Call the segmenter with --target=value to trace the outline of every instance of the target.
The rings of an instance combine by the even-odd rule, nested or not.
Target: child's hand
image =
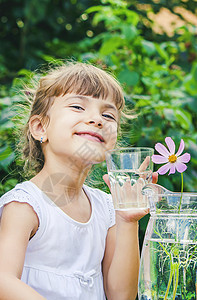
[[[109,188],[111,192],[110,179],[109,181],[109,176],[110,175],[107,174],[103,175],[103,179]],[[157,183],[158,179],[158,173],[157,172],[153,172],[152,177],[152,183]]]
[[[132,210],[133,209],[126,211],[117,210],[116,213],[118,218],[123,220],[127,222],[135,222],[139,220],[146,215],[149,211],[149,209],[138,209]],[[105,174],[103,177],[103,179],[111,191],[111,189],[110,182],[108,174]],[[158,173],[156,172],[155,171],[152,175],[152,183],[157,183],[158,179]]]

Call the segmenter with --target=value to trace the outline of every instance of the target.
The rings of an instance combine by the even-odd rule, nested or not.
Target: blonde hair
[[[81,95],[91,96],[95,98],[107,99],[111,98],[114,102],[119,112],[119,120],[120,118],[121,112],[124,107],[125,103],[123,92],[121,87],[117,80],[110,74],[90,64],[75,62],[68,62],[68,63],[51,70],[43,77],[39,80],[37,88],[30,89],[28,92],[26,88],[25,94],[29,96],[30,110],[29,118],[24,129],[24,137],[22,149],[23,157],[26,161],[26,165],[37,172],[41,170],[44,164],[44,157],[40,143],[40,142],[34,139],[29,129],[29,120],[34,115],[40,115],[43,121],[47,122],[47,114],[51,106],[53,105],[55,97],[62,96],[69,93],[73,93]]]

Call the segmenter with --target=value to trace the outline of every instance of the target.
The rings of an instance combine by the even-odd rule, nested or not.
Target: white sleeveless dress
[[[101,265],[105,249],[105,242],[107,234],[109,228],[115,224],[115,213],[112,202],[111,196],[97,189],[91,188],[85,185],[83,187],[91,203],[92,209],[91,217],[87,223],[81,223],[74,220],[66,214],[35,185],[31,181],[26,181],[20,184],[17,184],[15,188],[3,195],[0,200],[0,217],[4,205],[13,201],[27,203],[32,206],[39,219],[39,227],[36,233],[30,240],[28,244],[22,276],[21,280],[30,286],[43,296],[48,300],[101,300],[106,299],[103,286],[103,279]]]

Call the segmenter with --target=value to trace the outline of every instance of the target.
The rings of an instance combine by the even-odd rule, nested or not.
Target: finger
[[[158,179],[158,173],[157,172],[153,172],[152,177],[152,183],[157,183]]]
[[[111,192],[110,179],[109,181],[109,176],[110,175],[106,174],[104,176],[103,174],[103,179],[105,183],[106,183],[110,190]]]
[[[147,156],[140,166],[139,168],[139,172],[145,171],[147,168],[150,162],[150,156]]]

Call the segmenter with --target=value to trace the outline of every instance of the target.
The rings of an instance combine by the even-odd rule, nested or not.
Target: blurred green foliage
[[[189,55],[187,45],[193,41],[192,48],[197,49],[197,41],[192,38],[193,32],[189,31],[187,27],[182,27],[182,34],[176,38],[176,42],[171,40],[158,43],[157,41],[149,41],[144,38],[138,27],[140,21],[139,16],[136,12],[129,10],[126,2],[122,1],[106,1],[111,5],[92,7],[87,10],[87,13],[94,13],[93,24],[97,25],[98,22],[104,22],[105,31],[101,33],[92,39],[92,43],[97,44],[98,49],[92,56],[91,61],[95,62],[102,61],[102,64],[111,68],[125,88],[127,103],[129,106],[134,107],[139,114],[138,120],[134,122],[133,126],[125,126],[126,134],[124,141],[128,144],[138,146],[148,146],[153,147],[156,142],[164,142],[165,136],[170,136],[174,139],[178,146],[180,139],[183,138],[185,142],[187,150],[191,151],[192,160],[189,166],[189,173],[184,174],[187,179],[184,186],[188,190],[195,190],[197,186],[196,171],[196,160],[197,156],[196,149],[197,134],[196,130],[197,126],[197,87],[196,83],[197,77],[197,60],[189,61]],[[176,176],[163,176],[159,180],[163,185],[171,189],[181,190]],[[181,66],[182,54],[186,57],[185,65]],[[130,130],[131,134],[127,134]]]
[[[178,148],[181,137],[185,140],[186,151],[190,153],[192,158],[184,175],[184,185],[185,191],[197,191],[197,54],[197,28],[187,21],[181,28],[175,28],[173,36],[169,37],[166,33],[158,34],[153,30],[154,22],[150,17],[150,13],[158,13],[161,8],[165,8],[174,13],[176,7],[182,7],[194,13],[196,1],[188,0],[159,1],[83,0],[64,0],[22,1],[14,0],[10,1],[0,0],[0,20],[1,24],[0,35],[1,42],[0,55],[0,125],[1,140],[0,145],[0,163],[1,177],[0,192],[4,193],[25,177],[21,163],[15,153],[17,142],[14,136],[14,129],[18,124],[11,119],[17,114],[13,106],[22,101],[19,92],[21,85],[21,80],[27,82],[35,75],[34,70],[50,63],[58,63],[70,58],[82,61],[89,61],[104,69],[111,70],[124,87],[127,108],[135,109],[138,114],[138,119],[125,122],[122,126],[122,136],[118,141],[123,145],[143,146],[154,147],[156,142],[164,143],[165,136],[171,136],[175,141]],[[180,190],[180,181],[179,174],[160,176],[159,183],[171,190]],[[107,171],[104,162],[100,167],[96,166],[92,176],[99,187],[105,190],[105,184],[101,182],[101,175]],[[141,223],[142,234],[145,229],[147,220]],[[182,20],[183,16],[177,13]]]

